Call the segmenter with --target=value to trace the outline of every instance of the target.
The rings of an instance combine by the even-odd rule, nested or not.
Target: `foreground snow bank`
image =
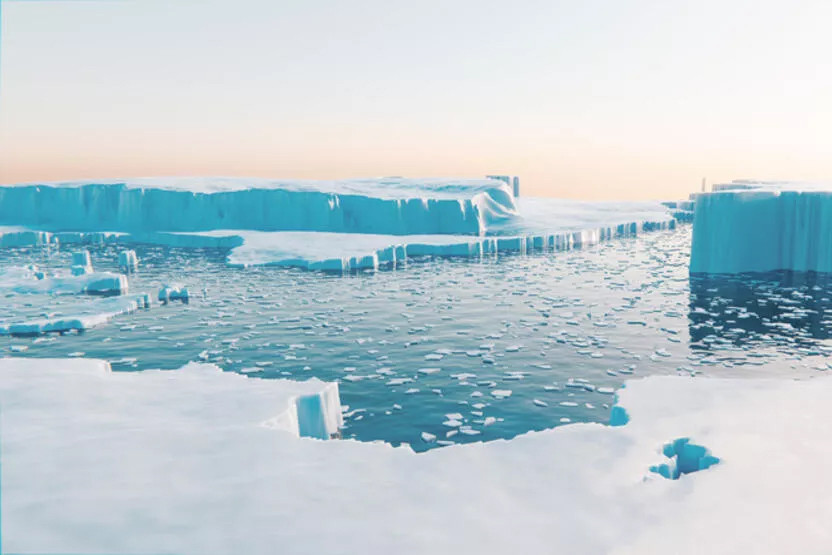
[[[787,191],[784,184],[765,186],[741,183],[746,190],[732,190],[698,195],[695,210],[690,268],[691,272],[712,273],[733,273],[781,270],[831,272],[832,268],[832,191],[812,190],[802,187]]]
[[[267,231],[292,230],[394,234],[483,234],[491,224],[516,215],[512,190],[504,182],[492,179],[415,179],[393,178],[337,181],[333,182],[289,181],[237,178],[153,178],[128,180],[121,182],[65,183],[0,186],[0,224],[27,226],[48,230],[145,232],[168,231],[200,231],[214,229],[242,229]]]
[[[0,359],[0,405],[2,409],[3,546],[9,552],[344,553],[823,553],[831,543],[832,481],[823,473],[806,470],[832,465],[832,424],[826,417],[832,380],[731,380],[654,377],[631,382],[619,394],[625,425],[574,424],[505,441],[445,448],[418,455],[408,449],[349,441],[301,442],[270,428],[287,425],[279,418],[292,394],[319,393],[321,385],[249,379],[194,364],[180,371],[109,374],[103,362]],[[686,445],[707,450],[719,462],[696,472],[691,457],[678,458]],[[675,462],[687,470],[669,481],[649,468]]]

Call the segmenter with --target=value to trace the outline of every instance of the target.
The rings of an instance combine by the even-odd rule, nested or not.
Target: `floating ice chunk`
[[[421,439],[426,443],[431,443],[436,441],[436,435],[433,434],[428,432],[422,432],[421,435]]]
[[[93,270],[89,251],[85,249],[86,250],[79,251],[72,253],[72,275],[81,275],[93,272]]]
[[[126,273],[131,273],[136,271],[138,267],[138,259],[134,250],[124,250],[119,253],[118,258],[118,265],[121,272]]]
[[[498,399],[504,399],[510,397],[512,393],[512,390],[497,390],[495,389],[490,392],[492,396]]]
[[[159,290],[158,299],[160,302],[167,303],[174,300],[179,300],[187,303],[189,299],[189,293],[188,288],[179,284],[172,284],[168,285],[166,284]]]
[[[537,399],[533,399],[533,404],[540,407],[548,407],[548,403],[547,403],[544,401]]]

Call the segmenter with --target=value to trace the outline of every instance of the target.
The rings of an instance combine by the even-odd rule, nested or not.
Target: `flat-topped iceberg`
[[[303,441],[287,406],[300,395],[321,395],[315,418],[338,420],[336,404],[328,404],[324,383],[253,379],[197,364],[178,371],[109,372],[106,363],[84,360],[0,359],[0,404],[3,408],[0,448],[3,454],[3,547],[7,552],[36,553],[325,553],[329,554],[366,553],[822,553],[830,542],[832,481],[822,472],[807,472],[807,461],[820,470],[832,464],[832,445],[819,439],[832,435],[832,423],[825,417],[832,388],[831,377],[804,381],[654,377],[629,382],[618,394],[618,427],[577,423],[501,441],[438,449],[422,454],[384,444],[349,441]]]
[[[504,181],[492,179],[420,179],[388,178],[334,181],[286,181],[245,178],[148,178],[105,182],[77,182],[0,186],[0,224],[25,226],[54,231],[201,231],[213,229],[235,229],[269,231],[289,230],[393,234],[483,234],[493,223],[516,216],[512,191]]]
[[[457,256],[477,258],[488,255],[562,249],[591,245],[615,237],[631,236],[643,231],[675,227],[675,220],[668,207],[656,202],[587,202],[531,197],[515,198],[509,186],[515,182],[506,175],[483,179],[418,179],[390,178],[320,182],[227,178],[159,178],[128,180],[119,183],[85,182],[0,187],[0,223],[23,224],[47,230],[35,233],[22,228],[7,227],[6,243],[19,246],[30,240],[32,244],[145,243],[179,247],[215,247],[232,249],[227,261],[234,266],[271,265],[335,272],[395,267],[410,258],[426,256]],[[124,259],[123,271],[132,268]]]
[[[832,272],[832,190],[823,190],[818,186],[811,187],[797,183],[791,191],[786,184],[739,183],[711,193],[697,195],[694,220],[690,270],[695,273],[727,273],[760,272],[778,270]]]

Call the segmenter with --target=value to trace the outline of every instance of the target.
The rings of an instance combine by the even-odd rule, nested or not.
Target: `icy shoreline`
[[[508,550],[623,553],[778,552],[821,552],[832,538],[825,525],[832,513],[826,501],[832,494],[832,481],[805,470],[806,460],[821,468],[832,461],[832,448],[816,439],[832,433],[832,424],[822,418],[832,386],[829,377],[803,381],[654,377],[631,381],[618,393],[626,425],[573,424],[504,441],[445,448],[418,455],[408,449],[352,441],[310,442],[273,432],[273,417],[294,394],[321,391],[319,384],[250,379],[198,365],[168,372],[115,373],[124,386],[114,389],[104,362],[84,360],[1,359],[4,549],[21,552],[83,552],[272,553],[277,545],[282,553],[417,553],[504,552]],[[650,468],[673,463],[662,449],[685,437],[720,460],[709,468],[668,481]]]

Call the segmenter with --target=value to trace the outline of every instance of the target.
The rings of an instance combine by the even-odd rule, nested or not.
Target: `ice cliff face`
[[[498,180],[428,180],[386,179],[336,182],[273,182],[238,180],[173,179],[169,182],[157,178],[116,183],[75,183],[5,186],[0,188],[0,224],[45,228],[55,231],[93,231],[100,230],[134,232],[166,231],[187,232],[215,229],[234,229],[268,231],[319,231],[399,235],[416,234],[484,234],[490,225],[516,216],[514,198],[508,185]]]
[[[781,270],[831,272],[832,266],[832,192],[819,190],[783,190],[782,187],[767,189],[727,191],[699,195],[696,202],[690,270],[695,273],[733,273]]]

